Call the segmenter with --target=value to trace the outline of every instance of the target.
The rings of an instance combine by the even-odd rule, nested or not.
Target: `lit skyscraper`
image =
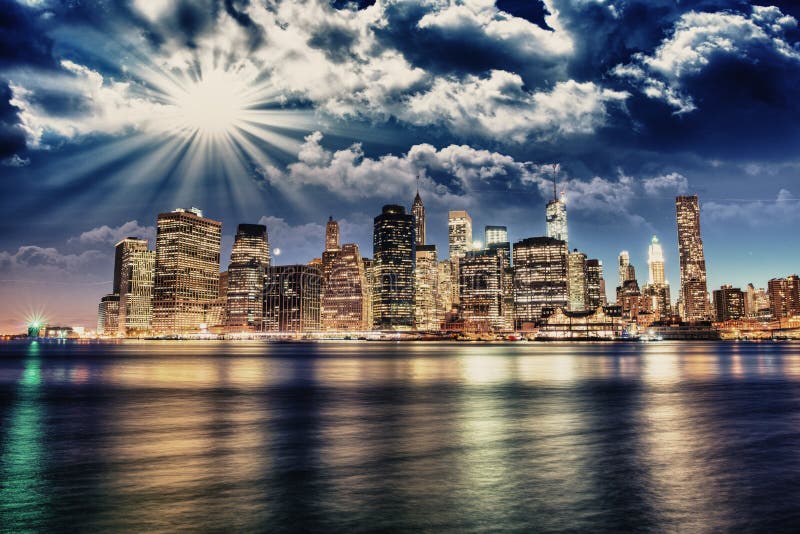
[[[461,309],[465,327],[469,331],[500,331],[509,329],[511,325],[506,325],[504,310],[503,287],[504,261],[502,251],[495,248],[482,251],[471,251],[463,258],[459,259],[459,280]]]
[[[651,285],[656,284],[660,285],[665,283],[665,274],[663,249],[657,237],[654,235],[651,241],[648,251],[649,281]]]
[[[374,276],[373,301],[373,324],[376,329],[410,329],[414,327],[414,289],[415,223],[413,215],[406,213],[404,207],[397,205],[385,205],[381,214],[374,218],[373,249],[374,256],[373,265]]]
[[[567,223],[566,200],[565,193],[562,191],[558,197],[555,197],[547,203],[546,212],[546,231],[547,237],[561,240],[568,244],[568,230]]]
[[[602,261],[597,259],[589,259],[586,261],[587,273],[587,308],[593,310],[606,304],[605,292]]]
[[[800,315],[800,278],[796,275],[792,275],[785,278],[779,278],[768,280],[769,307],[773,320]]]
[[[369,330],[372,326],[370,315],[370,294],[365,267],[357,244],[342,244],[338,251],[326,251],[327,261],[322,291],[321,326],[323,330],[332,331],[360,331]]]
[[[416,249],[415,274],[415,315],[416,329],[422,331],[431,331],[438,330],[440,322],[440,315],[437,301],[439,282],[439,265],[437,259],[436,245],[423,245],[417,244]]]
[[[542,318],[558,308],[567,308],[568,300],[567,249],[564,241],[546,237],[537,237],[523,240],[515,243],[513,248],[515,321],[518,326],[528,323],[540,322]]]
[[[588,279],[587,258],[584,253],[578,252],[576,248],[573,252],[568,254],[568,279],[569,309],[572,311],[582,311],[587,308],[588,298]]]
[[[295,334],[320,331],[320,314],[322,275],[319,267],[308,265],[286,265],[271,267],[266,280],[264,298],[264,331],[275,333],[290,333]]]
[[[153,332],[166,335],[198,332],[207,326],[206,315],[209,307],[218,300],[220,265],[221,223],[204,217],[199,209],[193,208],[189,210],[180,209],[158,215],[154,287],[153,294]]]
[[[326,225],[325,248],[326,251],[338,251],[340,247],[340,230],[338,222],[334,220],[331,215]]]
[[[264,281],[270,262],[269,244],[266,226],[257,224],[239,224],[232,249],[231,260],[228,270],[225,320],[228,330],[233,332],[246,331],[260,331],[263,326],[263,301]]]
[[[448,220],[449,256],[451,260],[461,258],[465,256],[467,251],[472,248],[472,220],[466,211],[460,210],[449,211]]]
[[[744,292],[739,288],[735,288],[730,285],[723,285],[720,289],[713,291],[713,299],[715,310],[716,320],[721,322],[739,319],[745,315],[744,306]]]
[[[681,286],[681,294],[685,320],[690,321],[707,319],[709,315],[708,308],[707,276],[703,245],[700,228],[700,212],[699,201],[696,195],[690,196],[677,196],[676,201],[676,210]]]
[[[121,335],[133,335],[147,333],[151,330],[154,274],[155,252],[147,250],[147,241],[142,239],[128,237],[116,244],[115,264],[119,258],[119,312],[118,327]]]
[[[620,252],[618,259],[619,271],[618,269],[619,280],[618,287],[621,288],[625,286],[625,282],[636,279],[634,266],[630,262],[630,256],[628,250],[624,250]]]
[[[453,305],[453,294],[452,271],[453,264],[449,259],[439,261],[438,266],[437,306],[437,313],[440,319],[443,319],[447,313],[451,312]]]
[[[98,309],[98,321],[97,332],[99,335],[112,336],[117,335],[119,328],[119,294],[112,293],[102,297]]]
[[[508,243],[508,234],[506,226],[485,226],[485,245],[487,249],[494,244]]]
[[[417,245],[425,245],[426,241],[426,219],[425,210],[418,188],[412,206],[412,212],[415,222],[415,237]]]

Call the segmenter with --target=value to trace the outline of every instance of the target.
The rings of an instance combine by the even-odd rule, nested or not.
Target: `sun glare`
[[[249,104],[246,99],[247,86],[230,73],[223,71],[211,71],[199,79],[191,81],[180,94],[175,96],[175,104],[179,117],[180,126],[184,129],[205,134],[217,135],[230,133],[245,119]]]

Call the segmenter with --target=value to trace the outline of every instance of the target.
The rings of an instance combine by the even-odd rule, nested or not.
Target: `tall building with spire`
[[[663,248],[656,235],[654,235],[649,246],[648,251],[649,283],[642,288],[642,296],[644,297],[643,308],[654,313],[652,314],[657,321],[665,318],[670,315],[671,310],[670,295],[670,287],[665,277],[664,258]]]
[[[426,219],[425,210],[419,191],[419,187],[417,187],[416,195],[413,202],[411,211],[415,222],[415,239],[417,245],[426,245]]]
[[[558,194],[557,189],[556,177],[557,167],[554,167],[553,178],[553,198],[547,203],[546,210],[546,236],[550,238],[561,240],[568,246],[568,234],[566,204],[566,197],[564,191]]]
[[[700,228],[700,213],[699,200],[696,195],[676,197],[676,210],[681,286],[681,297],[684,313],[684,319],[688,321],[703,320],[709,318],[706,266]]]
[[[334,220],[331,215],[326,225],[325,246],[325,251],[338,251],[340,247],[340,230],[338,222]]]
[[[619,264],[618,275],[619,280],[618,287],[621,288],[625,286],[625,282],[636,279],[634,266],[630,262],[630,254],[626,249],[620,252],[618,259],[618,266]]]

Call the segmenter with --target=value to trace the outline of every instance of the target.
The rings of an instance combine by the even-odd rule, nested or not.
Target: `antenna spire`
[[[556,177],[558,170],[559,165],[555,162],[552,166],[553,170],[553,198],[554,200],[558,200],[557,191]]]

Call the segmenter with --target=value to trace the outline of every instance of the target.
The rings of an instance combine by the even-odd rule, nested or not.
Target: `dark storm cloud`
[[[53,42],[44,35],[39,26],[39,14],[18,4],[12,0],[0,0],[0,69],[21,64],[41,66],[53,66],[52,51]]]
[[[26,138],[25,133],[20,124],[19,113],[19,109],[11,104],[12,93],[7,83],[0,81],[0,160],[4,161],[15,156],[21,159],[26,147]]]
[[[356,36],[354,32],[343,26],[332,24],[326,24],[316,28],[308,42],[309,46],[319,49],[334,63],[342,63],[352,56],[350,49],[356,40]]]

